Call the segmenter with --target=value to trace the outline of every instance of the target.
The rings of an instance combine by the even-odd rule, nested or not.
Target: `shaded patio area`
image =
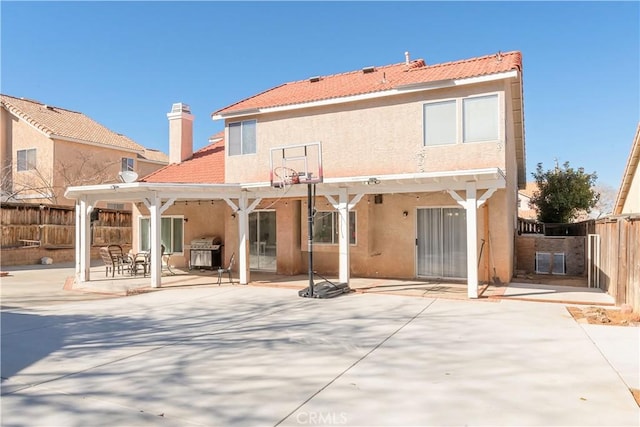
[[[146,292],[155,292],[178,287],[200,287],[217,286],[218,275],[216,270],[184,269],[172,269],[174,274],[163,271],[161,288],[150,288],[148,277],[116,274],[114,278],[104,276],[104,265],[91,268],[92,281],[83,283],[81,287],[74,283],[68,289],[90,292],[121,295],[131,295]],[[492,302],[508,299],[528,301],[609,306],[615,305],[612,297],[599,289],[548,284],[512,283],[500,286],[484,283],[479,285],[479,301]],[[365,278],[351,277],[350,286],[354,293],[363,293],[463,300],[467,300],[467,284],[463,282],[419,279],[407,280],[376,278]],[[289,276],[266,272],[252,271],[251,281],[247,286],[291,289],[300,290],[308,286],[308,275]],[[223,276],[221,286],[232,286],[227,277]],[[234,286],[238,286],[237,272],[233,274]],[[328,280],[335,283],[339,282],[336,277],[328,276]],[[314,283],[323,281],[323,277],[317,276]]]

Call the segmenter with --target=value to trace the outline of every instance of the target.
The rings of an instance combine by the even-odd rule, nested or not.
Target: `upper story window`
[[[494,141],[499,139],[499,103],[497,94],[483,96],[462,98],[424,104],[424,145],[428,146],[475,142]]]
[[[134,171],[134,159],[132,158],[122,158],[121,167],[121,171],[124,172],[130,171]]]
[[[257,120],[248,120],[246,121],[229,123],[229,156],[233,155],[252,154],[256,153],[256,128]]]
[[[339,213],[334,211],[333,212],[319,211],[314,218],[314,231],[313,239],[315,243],[335,244],[339,243]],[[349,212],[349,244],[356,245],[356,212]]]
[[[17,171],[21,171],[36,170],[36,149],[26,149],[22,150],[17,150]]]

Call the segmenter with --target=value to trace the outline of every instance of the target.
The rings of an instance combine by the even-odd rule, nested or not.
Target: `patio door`
[[[249,214],[250,269],[254,270],[271,271],[276,271],[276,211],[256,211]]]
[[[428,208],[418,209],[417,216],[417,275],[426,277],[443,278],[463,278],[467,277],[466,210],[458,208]]]

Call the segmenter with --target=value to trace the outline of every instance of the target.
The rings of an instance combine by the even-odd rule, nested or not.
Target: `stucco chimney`
[[[170,163],[179,163],[191,157],[193,153],[193,122],[194,116],[191,114],[189,105],[182,103],[174,103],[170,113],[166,113],[169,121],[169,159]]]

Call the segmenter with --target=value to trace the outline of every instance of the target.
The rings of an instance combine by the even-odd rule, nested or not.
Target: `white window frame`
[[[339,245],[339,211],[317,211],[314,217],[314,234],[315,236],[316,226],[315,220],[322,216],[331,215],[331,220],[332,228],[330,232],[331,238],[331,242],[324,242],[316,241],[314,235],[314,244],[323,245]],[[353,215],[353,243],[351,240],[351,236],[349,236],[349,243],[352,247],[357,245],[357,213],[354,211],[349,211],[349,216]],[[351,234],[351,221],[349,221],[350,226],[349,229],[349,234]]]
[[[423,142],[422,140],[423,147],[431,147],[464,144],[469,144],[489,142],[499,142],[504,140],[503,136],[504,132],[502,124],[503,120],[503,111],[502,113],[503,97],[501,92],[489,92],[471,96],[439,99],[422,103]],[[497,135],[495,139],[479,140],[475,141],[465,141],[464,126],[464,101],[467,100],[482,98],[489,98],[494,96],[497,101],[497,112],[496,116],[497,122]],[[452,101],[456,101],[456,118],[455,122],[456,130],[456,141],[453,143],[447,143],[431,144],[427,143],[427,134],[426,109],[428,105],[441,104]]]
[[[123,157],[121,161],[121,171],[124,172],[130,171],[134,171],[135,164],[133,158]]]
[[[251,120],[247,120],[228,123],[228,129],[229,139],[228,156],[234,156],[252,154],[256,154],[257,150],[257,120],[253,119]],[[244,129],[249,123],[253,124],[255,145],[253,151],[248,151],[246,147],[245,138],[245,133]],[[233,126],[240,126],[240,134],[239,141],[232,141],[231,128]],[[233,144],[239,144],[237,146]]]
[[[28,149],[21,149],[16,151],[16,168],[17,172],[29,171],[37,169],[37,148],[30,148]],[[25,158],[21,160],[20,158],[22,153],[24,153]],[[31,155],[34,158],[30,159]]]
[[[168,245],[163,241],[161,235],[161,244],[164,244],[165,248],[165,252],[180,255],[184,254],[184,215],[164,215],[160,217],[161,222],[160,226],[162,230],[162,220],[171,220],[171,241]],[[150,216],[138,216],[138,246],[140,251],[143,252],[148,251],[150,247]],[[178,223],[182,226],[182,233],[181,251],[174,251],[175,245],[173,241],[175,234],[173,228],[176,222],[175,219],[179,219]],[[148,239],[144,240],[142,232],[143,230],[143,220],[149,221],[149,234]]]

